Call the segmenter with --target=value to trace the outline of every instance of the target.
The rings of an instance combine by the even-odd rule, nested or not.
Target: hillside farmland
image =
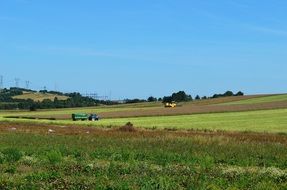
[[[0,111],[0,189],[130,189],[265,189],[287,189],[287,167],[286,163],[287,145],[287,111],[286,102],[281,95],[265,96],[257,96],[222,98],[182,103],[176,109],[164,108],[161,103],[147,103],[97,107],[44,110],[32,112],[24,111]],[[72,122],[69,115],[76,112],[97,113],[104,118],[97,122],[83,121]],[[248,101],[252,103],[228,104],[237,101]],[[24,119],[20,117],[37,117],[43,119]],[[130,121],[133,125],[130,129],[124,125]],[[58,120],[44,120],[51,117]]]

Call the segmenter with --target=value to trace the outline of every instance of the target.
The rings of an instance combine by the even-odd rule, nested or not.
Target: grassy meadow
[[[42,110],[34,112],[24,111],[0,111],[0,189],[99,189],[208,189],[212,190],[227,189],[233,190],[238,189],[287,189],[287,109],[279,109],[233,112],[182,115],[115,118],[104,118],[97,122],[81,121],[73,121],[65,119],[50,120],[40,119],[26,119],[4,118],[8,116],[55,116],[77,112],[94,113],[121,112],[131,111],[138,112],[165,109],[158,103],[144,104],[109,106],[52,110]],[[133,131],[120,128],[130,121],[134,126]],[[259,100],[255,98],[246,101],[256,104]],[[277,101],[279,97],[271,99],[267,101]]]
[[[217,135],[213,136],[206,136],[196,135],[189,137],[168,132],[156,132],[150,133],[136,132],[101,131],[92,135],[51,135],[14,133],[0,134],[0,189],[133,189],[264,189],[287,189],[287,164],[286,159],[287,151],[285,143],[263,141],[250,137],[243,139]],[[282,139],[286,141],[286,136],[277,136]]]
[[[257,111],[239,112],[221,113],[201,114],[189,115],[169,116],[147,117],[118,118],[103,119],[97,122],[83,121],[79,121],[75,122],[70,120],[54,120],[56,121],[42,120],[16,119],[5,118],[0,114],[0,121],[9,121],[13,122],[15,121],[27,123],[40,123],[58,125],[73,125],[84,126],[107,127],[115,127],[122,126],[129,121],[135,125],[133,126],[145,128],[164,129],[168,128],[171,129],[181,129],[188,130],[192,129],[209,130],[241,131],[267,132],[278,133],[287,133],[287,109],[277,109],[275,110],[263,110]]]

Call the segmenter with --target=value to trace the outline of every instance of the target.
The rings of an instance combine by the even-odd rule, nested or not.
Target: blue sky
[[[25,80],[31,81],[30,88],[40,89],[46,86],[48,90],[94,92],[103,95],[112,93],[113,99],[155,96],[160,97],[182,89],[193,95],[209,95],[230,90],[236,91],[241,90],[248,94],[269,93],[281,93],[286,92],[287,76],[287,1],[283,0],[272,1],[268,0],[123,0],[107,0],[103,1],[93,0],[11,0],[7,1],[1,0],[0,5],[0,75],[4,75],[4,87],[15,86],[14,78],[20,78],[20,86],[25,87]]]

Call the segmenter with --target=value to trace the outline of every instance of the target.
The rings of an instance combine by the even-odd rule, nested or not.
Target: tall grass
[[[106,132],[102,134],[83,136],[64,136],[21,134],[0,134],[0,159],[4,158],[0,164],[0,189],[42,189],[92,189],[96,188],[101,189],[228,189],[260,189],[264,186],[268,189],[283,189],[287,187],[287,164],[286,159],[287,149],[285,144],[268,142],[264,143],[254,141],[234,139],[220,136],[212,137],[203,136],[185,137],[180,137],[162,133],[157,135],[133,135],[133,133],[118,132],[110,133]],[[7,158],[21,151],[21,156],[11,162]]]

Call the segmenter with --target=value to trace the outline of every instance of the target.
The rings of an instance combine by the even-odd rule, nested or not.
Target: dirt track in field
[[[175,131],[161,130],[151,130],[136,128],[135,132],[123,132],[118,129],[120,128],[101,128],[78,126],[62,126],[39,124],[34,124],[11,122],[2,122],[0,125],[0,134],[23,133],[31,134],[48,135],[74,135],[78,136],[101,137],[109,137],[132,138],[152,138],[156,137],[169,138],[176,138],[180,137],[185,138],[190,138],[199,136],[211,138],[222,137],[226,138],[226,140],[235,140],[243,142],[275,143],[287,144],[287,135],[283,134],[262,133],[248,132],[213,131],[193,130],[179,130]]]

